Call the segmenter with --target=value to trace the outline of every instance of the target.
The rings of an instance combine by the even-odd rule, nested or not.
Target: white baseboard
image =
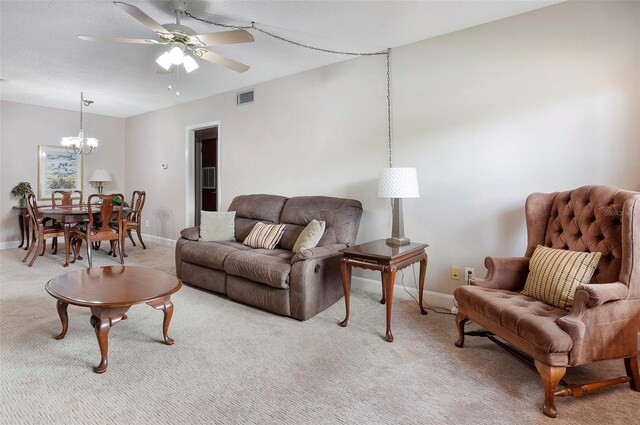
[[[429,291],[424,291],[423,302],[425,306],[440,308],[450,310],[454,305],[454,300],[453,295]],[[351,288],[357,288],[372,293],[380,295],[381,293],[381,281],[356,276],[352,276]],[[397,278],[394,287],[394,298],[412,300],[412,295],[417,298],[419,292],[411,285],[407,285],[405,282],[406,292],[400,281]],[[411,295],[410,296],[407,292],[408,291]]]
[[[148,241],[156,243],[162,245],[171,247],[175,247],[177,241],[174,239],[164,238],[152,235],[146,234],[143,233],[142,235],[144,242]],[[134,239],[136,238],[135,234],[134,236],[133,234]]]
[[[173,239],[164,238],[146,234],[142,234],[143,239],[145,242],[148,241],[167,246],[174,247],[177,241]],[[18,248],[19,241],[14,241],[0,242],[0,250]]]
[[[17,241],[0,242],[0,250],[15,248],[18,248],[19,243],[20,245],[19,241],[15,240]]]

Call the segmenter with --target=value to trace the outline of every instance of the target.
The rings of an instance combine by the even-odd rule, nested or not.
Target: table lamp
[[[103,182],[111,182],[112,178],[109,172],[105,170],[101,169],[97,169],[93,171],[89,181],[92,183],[98,183],[98,193],[101,194],[103,193]]]
[[[393,198],[393,213],[392,234],[391,238],[386,239],[386,244],[394,246],[400,246],[409,244],[410,240],[404,236],[404,227],[402,207],[402,198],[416,198],[420,196],[419,191],[416,168],[384,168],[380,175],[378,189],[378,197],[389,198]]]

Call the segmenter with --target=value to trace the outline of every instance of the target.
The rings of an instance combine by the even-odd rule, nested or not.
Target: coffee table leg
[[[98,366],[93,368],[94,372],[100,374],[106,371],[108,364],[107,355],[108,357],[108,336],[111,325],[110,320],[108,317],[99,318],[92,314],[90,321],[95,330],[99,345],[101,354],[101,361]]]
[[[100,349],[101,355],[101,361],[99,365],[93,368],[94,372],[100,374],[106,371],[108,364],[108,337],[110,328],[122,320],[130,306],[124,306],[126,307],[108,308],[91,308],[92,315],[90,319],[90,323],[94,328]]]
[[[340,327],[346,327],[348,323],[350,314],[350,271],[351,267],[347,259],[343,257],[340,262],[340,268],[342,279],[345,301],[346,315],[344,320],[338,324]]]
[[[426,252],[424,258],[420,262],[419,286],[419,303],[421,314],[425,315],[429,312],[423,307],[423,295],[425,279],[427,268],[428,257]]]
[[[168,336],[168,331],[173,313],[174,306],[169,297],[165,297],[164,299],[156,300],[148,302],[147,304],[158,310],[162,310],[164,314],[163,325],[163,335],[166,345],[173,345],[175,341]]]
[[[383,282],[386,288],[386,327],[385,340],[388,342],[392,342],[394,339],[391,329],[392,306],[393,300],[393,291],[397,269],[394,265],[389,265],[384,267],[383,274]]]
[[[56,304],[57,309],[62,325],[62,330],[59,335],[55,337],[56,340],[60,340],[64,338],[67,332],[68,328],[68,317],[67,310],[68,304],[58,300]]]

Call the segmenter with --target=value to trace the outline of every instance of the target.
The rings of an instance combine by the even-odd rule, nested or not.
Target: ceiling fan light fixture
[[[183,63],[185,56],[184,48],[180,47],[181,46],[174,45],[170,50],[168,53],[171,60],[171,63],[175,65],[179,65]]]
[[[199,67],[198,63],[189,55],[184,55],[183,65],[187,73],[189,73],[193,71]]]
[[[168,71],[171,68],[172,64],[172,60],[169,52],[167,51],[168,52],[164,52],[161,56],[156,59],[156,63],[163,68]]]

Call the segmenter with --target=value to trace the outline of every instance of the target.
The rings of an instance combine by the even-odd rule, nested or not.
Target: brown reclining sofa
[[[361,202],[354,200],[330,197],[314,196],[286,198],[280,195],[241,195],[233,199],[228,211],[235,211],[235,242],[208,242],[199,240],[199,227],[184,228],[176,245],[175,254],[177,275],[185,283],[216,292],[226,294],[229,298],[279,314],[302,320],[310,318],[337,302],[344,295],[339,267],[339,261],[342,256],[339,250],[355,243],[362,212]],[[249,248],[241,243],[258,221],[265,223],[286,223],[283,237],[274,250]],[[298,237],[307,224],[315,219],[326,222],[326,229],[317,247],[294,254],[292,249]]]

